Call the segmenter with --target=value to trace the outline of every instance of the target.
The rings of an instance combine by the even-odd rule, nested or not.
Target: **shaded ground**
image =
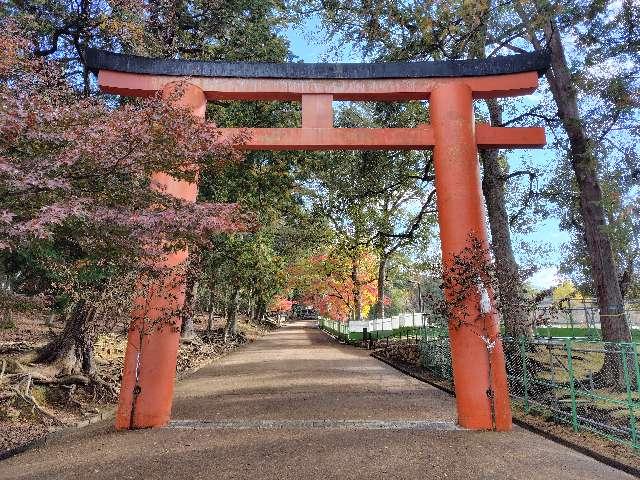
[[[0,463],[0,478],[157,478],[346,479],[385,478],[562,479],[633,478],[577,453],[519,428],[508,434],[454,430],[455,402],[447,394],[403,374],[368,356],[368,352],[337,344],[306,322],[297,322],[264,337],[215,364],[202,369],[178,384],[174,409],[175,423],[169,428],[117,433],[107,423],[64,434],[44,446]]]
[[[111,329],[112,333],[101,334],[94,346],[97,374],[107,387],[96,389],[94,384],[84,384],[79,381],[62,384],[56,383],[56,368],[34,363],[38,350],[62,330],[64,323],[58,319],[47,323],[47,316],[32,315],[14,315],[15,325],[0,329],[0,455],[4,452],[40,438],[49,433],[70,426],[97,421],[104,415],[111,416],[116,403],[126,342],[126,319]],[[200,315],[193,320],[197,336],[189,342],[181,342],[177,364],[178,378],[224,355],[238,346],[238,342],[224,343],[223,336],[224,318],[218,318],[214,320],[210,334],[206,333],[206,316]],[[237,341],[252,341],[273,326],[269,324],[253,326],[242,317],[238,325],[241,336]]]

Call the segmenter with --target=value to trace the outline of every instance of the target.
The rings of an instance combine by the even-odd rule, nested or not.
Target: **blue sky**
[[[537,288],[547,288],[560,282],[557,265],[560,261],[560,251],[564,243],[570,239],[568,233],[559,229],[559,222],[557,218],[552,217],[538,222],[533,230],[525,235],[521,234],[513,234],[514,247],[523,241],[534,246],[533,251],[545,252],[533,261],[539,266],[538,272],[531,276],[528,280],[531,285]],[[348,45],[342,45],[340,49],[331,48],[324,38],[317,18],[311,17],[304,24],[297,28],[288,28],[283,33],[289,40],[292,53],[300,60],[307,63],[329,61],[357,62],[361,60],[356,52]],[[508,157],[512,169],[519,169],[526,162],[543,164],[545,159],[554,154],[552,150],[527,150],[515,152]],[[519,261],[524,264],[533,262],[531,258],[525,258],[515,247],[516,255]],[[532,102],[536,100],[534,95]]]

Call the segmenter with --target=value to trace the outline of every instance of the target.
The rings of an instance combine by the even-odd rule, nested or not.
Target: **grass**
[[[601,340],[601,329],[581,327],[540,327],[536,329],[535,336],[546,338],[582,338],[594,340]],[[422,327],[402,327],[397,329],[370,332],[372,339],[397,338],[414,338],[422,335]],[[427,335],[437,337],[448,336],[447,327],[437,327],[427,327]],[[362,332],[358,332],[354,331],[349,333],[349,340],[354,341],[360,341],[363,337]],[[640,342],[640,329],[632,329],[632,341],[636,342]]]
[[[536,336],[540,337],[579,338],[586,338],[601,339],[601,329],[581,327],[540,327],[536,329]],[[640,330],[636,329],[632,329],[632,340],[640,343]]]

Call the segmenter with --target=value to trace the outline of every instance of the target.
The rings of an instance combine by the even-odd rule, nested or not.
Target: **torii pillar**
[[[189,253],[183,249],[169,254],[157,266],[165,269],[168,273],[147,281],[144,286],[145,292],[135,299],[124,362],[116,420],[116,429],[132,429],[166,425],[170,418],[172,404],[181,321],[179,311],[183,306],[185,295],[184,267]],[[163,87],[162,96],[167,99],[171,98],[178,106],[188,109],[194,117],[205,118],[207,100],[201,88],[191,84],[170,82]],[[198,190],[197,184],[177,179],[158,171],[151,177],[152,188],[171,196],[191,202],[196,202]]]
[[[488,245],[476,139],[472,92],[464,82],[438,87],[432,93],[430,100],[430,114],[435,136],[434,161],[443,268],[445,275],[452,275],[448,271],[457,257],[463,255],[470,246],[471,237],[475,237],[484,245]],[[467,290],[469,294],[464,306],[466,318],[449,318],[449,336],[459,425],[471,429],[483,429],[510,430],[512,421],[504,356],[500,339],[499,321],[495,311],[484,313],[480,311],[480,292],[471,286]],[[481,336],[494,344],[490,349]],[[484,255],[488,252],[473,252]],[[451,292],[445,292],[445,296],[450,296]]]

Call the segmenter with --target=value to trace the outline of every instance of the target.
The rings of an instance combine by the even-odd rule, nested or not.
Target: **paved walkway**
[[[275,332],[183,380],[177,387],[173,422],[169,428],[115,433],[110,422],[71,432],[39,448],[0,463],[0,479],[204,479],[444,479],[623,479],[631,477],[519,428],[508,434],[463,431],[456,428],[454,399],[440,391],[400,373],[370,357],[366,351],[337,344],[307,322],[297,322]]]

